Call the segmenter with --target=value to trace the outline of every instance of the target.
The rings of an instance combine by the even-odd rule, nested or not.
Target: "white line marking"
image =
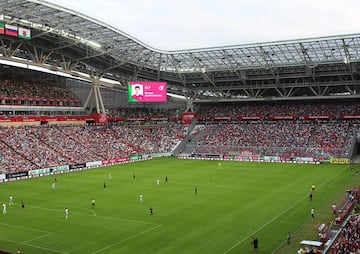
[[[252,232],[242,240],[238,242],[230,248],[224,252],[224,254],[228,253],[233,249],[239,245],[253,235],[257,232],[264,228],[270,224],[275,220],[294,207],[299,203],[302,202],[302,199],[296,202],[296,203],[285,210],[263,225],[257,229]]]
[[[282,220],[281,221],[280,223],[283,223],[291,216],[306,204],[304,203],[302,204],[298,207],[295,209],[288,215]],[[301,199],[302,200],[306,199],[305,198],[305,197]]]
[[[92,216],[96,216],[96,217],[101,218],[115,220],[128,222],[142,224],[158,226],[159,224],[152,223],[143,221],[139,221],[127,219],[112,217],[97,215],[95,211],[91,211],[94,213],[92,214],[77,212],[70,211],[70,213],[74,214]],[[63,212],[63,210],[50,208],[35,206],[27,206],[33,208],[45,210],[64,213]],[[74,207],[77,209],[79,208]]]
[[[157,226],[151,228],[134,235],[117,242],[114,243],[103,248],[91,253],[92,254],[96,254],[113,247],[118,245],[122,243],[137,237],[151,231],[156,229],[160,227],[161,227],[161,225],[157,225]]]
[[[113,217],[103,216],[98,216],[96,217],[107,219],[123,221],[128,222],[141,224],[152,225],[153,227],[151,228],[134,235],[124,239],[123,240],[107,246],[97,251],[92,253],[93,254],[98,253],[102,251],[110,248],[117,245],[146,233],[156,229],[160,227],[162,225],[160,224],[150,223],[148,222],[125,219]],[[28,242],[46,237],[52,235],[53,233],[51,232],[35,229],[14,225],[3,223],[0,222],[0,225],[5,225],[22,229],[35,231],[44,233],[46,234],[21,242],[20,241],[21,244],[36,248],[43,249],[59,253],[66,254],[71,254],[67,252],[66,252],[39,246],[30,244]],[[45,210],[62,213],[63,211],[64,210],[35,206],[27,206],[32,208]],[[92,216],[96,215],[95,211],[91,211],[94,213],[92,215],[87,213],[73,212],[71,213],[76,214],[83,215]],[[15,243],[20,243],[17,241],[13,241],[8,239],[0,238],[2,240]]]
[[[331,178],[327,180],[327,181],[320,185],[320,188],[324,187],[326,185],[330,182],[337,178],[340,173],[342,173],[342,171],[339,171],[338,173]],[[282,223],[286,222],[284,221],[286,220],[297,211],[303,206],[305,205],[305,203],[301,205],[287,216],[280,222]],[[305,196],[302,198],[304,199],[307,197]]]
[[[54,233],[49,232],[49,233],[42,235],[39,236],[25,241],[22,241],[22,243],[26,243],[29,242],[43,238],[47,237],[54,234]]]
[[[73,208],[87,211],[88,213],[89,209],[90,208],[77,207],[71,207]],[[94,216],[96,216],[95,208],[92,208],[90,209]]]
[[[4,225],[8,226],[15,227],[22,229],[31,230],[31,231],[35,231],[43,233],[50,233],[52,232],[40,230],[31,228],[29,228],[21,226],[15,225],[4,223],[0,223],[0,225]]]
[[[270,224],[275,220],[285,213],[290,210],[301,202],[306,198],[304,197],[282,212],[266,223],[259,228],[257,229],[252,232],[242,240],[238,242],[230,248],[223,253],[224,254],[228,253],[233,249],[249,238],[256,233]],[[331,178],[329,179],[321,185],[319,186],[321,187],[325,186],[325,185],[337,177],[343,171],[339,171],[338,173]]]
[[[314,228],[311,226],[306,224],[308,224],[308,222],[307,221],[300,225],[300,227],[294,232],[292,233],[295,234],[301,230],[303,228],[307,226],[311,227],[309,228]],[[276,253],[287,241],[286,240],[272,252],[272,254]],[[336,195],[342,191],[343,191],[344,187],[348,184],[345,184],[336,194]],[[320,211],[323,210],[325,205],[321,207]],[[287,222],[286,224],[298,224],[296,223],[291,223]]]
[[[28,246],[35,248],[42,249],[58,253],[67,254],[71,254],[68,252],[61,251],[54,249],[48,248],[35,245],[30,244],[23,242],[21,243],[20,241],[20,244]],[[19,242],[17,241],[10,240],[2,238],[0,238],[1,240],[13,243],[19,244]]]

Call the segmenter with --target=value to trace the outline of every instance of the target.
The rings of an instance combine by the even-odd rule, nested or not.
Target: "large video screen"
[[[166,82],[144,82],[141,81],[137,82],[129,82],[128,85],[128,101],[131,102],[166,102]]]

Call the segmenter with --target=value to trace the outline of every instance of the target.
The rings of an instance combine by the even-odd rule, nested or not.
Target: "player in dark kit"
[[[255,250],[259,249],[258,248],[258,240],[255,236],[255,239],[254,237],[252,243],[253,245]]]
[[[291,240],[291,234],[292,233],[288,232],[287,239],[287,244],[290,244]]]
[[[150,213],[151,217],[153,215],[153,211],[152,207],[149,208]]]

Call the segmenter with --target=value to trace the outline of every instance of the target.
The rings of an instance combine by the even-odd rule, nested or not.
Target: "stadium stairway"
[[[185,137],[180,143],[173,151],[174,156],[175,155],[178,155],[182,153],[185,153],[186,147],[189,142],[191,142],[192,139],[191,134],[197,123],[197,120],[195,119],[194,118],[189,126],[188,124],[186,136]]]
[[[360,163],[360,155],[357,155],[353,157],[352,160],[353,163]]]
[[[206,134],[205,129],[199,131],[199,132],[194,135],[189,135],[189,136],[186,141],[187,141],[185,146],[183,150],[183,153],[187,154],[191,154],[195,149],[196,145],[200,139],[204,137]]]

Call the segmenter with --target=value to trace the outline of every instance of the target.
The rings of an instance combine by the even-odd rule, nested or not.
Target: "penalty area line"
[[[6,223],[1,223],[0,221],[0,225],[10,226],[11,227],[23,229],[31,231],[39,232],[47,234],[51,233],[52,232],[37,229],[25,227],[17,225],[8,224]]]
[[[0,238],[1,240],[13,243],[19,244],[19,243],[23,245],[39,249],[41,249],[57,253],[66,254],[71,254],[68,252],[62,251],[55,249],[53,249],[49,248],[36,245],[31,244],[24,242],[15,241],[7,239],[1,238]]]
[[[42,235],[39,236],[28,240],[22,242],[22,243],[26,243],[36,240],[50,236],[54,234],[54,233],[49,232],[49,233]]]
[[[103,248],[91,253],[92,254],[96,254],[108,249],[109,249],[118,245],[127,241],[135,238],[139,236],[154,230],[160,227],[161,227],[161,225],[157,225],[151,228],[138,233],[134,235],[129,237],[122,240],[109,245]]]

